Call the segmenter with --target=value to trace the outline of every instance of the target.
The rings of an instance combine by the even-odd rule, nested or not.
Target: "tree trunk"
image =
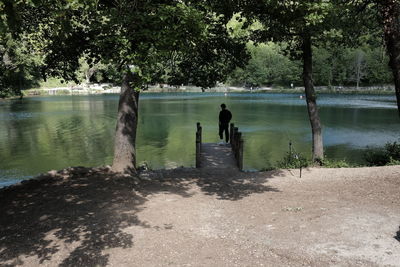
[[[357,67],[356,82],[356,90],[360,89],[359,88],[360,78],[360,62],[357,61]]]
[[[358,90],[360,85],[361,79],[365,74],[363,71],[364,57],[363,51],[359,50],[356,52],[356,89]]]
[[[86,71],[85,74],[85,78],[86,84],[89,84],[90,82],[90,77],[88,71]]]
[[[89,84],[90,82],[91,77],[93,76],[97,69],[98,68],[92,67],[90,69],[90,66],[88,70],[86,70],[85,75],[86,83]]]
[[[134,82],[134,75],[129,71],[125,75],[122,84],[119,102],[114,148],[114,158],[112,167],[113,171],[132,174],[136,173],[136,151],[135,147],[137,123],[138,119],[138,108],[139,92],[135,90],[132,86]]]
[[[322,129],[319,115],[316,100],[316,94],[314,88],[312,77],[312,56],[311,37],[306,33],[303,37],[302,51],[303,53],[303,81],[304,85],[308,111],[312,132],[312,157],[314,162],[318,162],[320,163],[324,156],[323,147],[322,133]]]
[[[383,21],[383,28],[387,50],[390,60],[389,65],[392,70],[394,79],[395,89],[399,116],[400,118],[400,23],[399,19],[400,15],[400,3],[396,0],[386,0],[377,2],[380,4],[380,9]]]

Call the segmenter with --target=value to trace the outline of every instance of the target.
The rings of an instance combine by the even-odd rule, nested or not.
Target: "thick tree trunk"
[[[312,131],[312,156],[314,162],[319,162],[323,159],[324,155],[323,148],[322,129],[318,110],[316,100],[316,95],[313,84],[312,75],[312,54],[311,39],[309,35],[305,34],[303,37],[302,51],[303,53],[303,81],[305,89],[306,98],[309,117],[310,122]]]
[[[139,92],[134,90],[131,83],[134,83],[134,76],[129,70],[123,80],[119,101],[117,123],[116,128],[114,148],[114,158],[112,167],[113,171],[132,174],[136,173],[136,151],[135,147],[137,123],[138,119],[138,108]]]
[[[386,44],[387,50],[390,58],[389,65],[393,73],[397,102],[399,117],[400,115],[400,4],[398,0],[385,0],[377,2],[380,4],[381,13],[383,20],[383,28]]]

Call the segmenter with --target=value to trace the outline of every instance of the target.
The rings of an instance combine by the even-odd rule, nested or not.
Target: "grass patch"
[[[326,168],[349,168],[371,166],[383,166],[400,165],[400,141],[391,143],[387,143],[384,147],[376,148],[370,148],[364,153],[363,157],[367,164],[357,164],[348,162],[346,159],[331,159],[325,156],[321,163],[321,167]],[[305,157],[301,154],[292,152],[287,152],[283,159],[279,161],[275,165],[259,170],[262,171],[269,171],[279,169],[296,169],[309,167],[315,165],[312,160]]]
[[[330,159],[325,156],[325,158],[321,161],[322,165],[320,166],[327,168],[345,168],[356,167],[356,166],[349,163],[345,160],[344,159],[338,160],[334,159]]]

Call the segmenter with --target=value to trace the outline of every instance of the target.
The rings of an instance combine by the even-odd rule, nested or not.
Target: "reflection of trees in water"
[[[51,124],[55,125],[56,130],[50,133],[50,146],[57,149],[57,154],[64,158],[63,162],[68,162],[68,165],[98,165],[112,162],[105,162],[106,159],[112,157],[113,139],[113,132],[106,130],[114,124],[103,122],[101,118],[97,119],[92,118],[91,113],[96,113],[93,111],[89,111],[82,114],[76,114],[60,119],[58,119]]]
[[[4,111],[6,114],[9,113],[10,117],[2,121],[1,133],[4,131],[4,136],[0,145],[0,158],[9,160],[8,164],[5,160],[2,162],[2,166],[6,166],[10,164],[18,166],[22,155],[33,155],[37,154],[40,148],[38,144],[38,129],[40,126],[40,117],[35,114],[36,112],[40,112],[43,107],[42,103],[38,101],[31,101],[23,99],[24,100],[15,100],[10,102],[9,109]]]
[[[105,164],[108,156],[108,162],[112,154],[114,127],[114,120],[110,119],[103,115],[102,103],[98,101],[92,105],[88,103],[84,105],[80,103],[72,105],[65,101],[34,101],[24,100],[20,103],[14,102],[10,105],[9,110],[13,112],[20,113],[24,112],[33,114],[29,118],[13,119],[5,120],[3,129],[8,133],[4,143],[2,141],[0,152],[1,157],[13,161],[17,159],[18,163],[12,163],[20,170],[26,169],[29,173],[33,174],[55,168],[61,168],[73,165],[96,165]],[[47,113],[37,113],[45,110]],[[112,127],[112,131],[107,130]]]
[[[190,158],[192,147],[192,135],[193,130],[186,127],[190,124],[190,119],[193,115],[189,111],[188,102],[176,103],[171,104],[166,101],[160,101],[146,100],[141,102],[140,105],[137,146],[139,162],[144,161],[150,162],[151,165],[157,168],[170,165],[183,165],[188,166],[192,164]]]
[[[363,156],[366,150],[365,149],[349,148],[348,144],[340,144],[338,145],[328,146],[324,149],[327,156],[328,154],[328,159],[341,159],[352,164],[365,164],[365,159],[364,161]]]

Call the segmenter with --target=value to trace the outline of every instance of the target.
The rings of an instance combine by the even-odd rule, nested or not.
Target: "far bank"
[[[200,92],[221,92],[225,93],[234,92],[245,92],[268,93],[281,93],[304,94],[304,87],[282,87],[278,86],[274,87],[252,87],[226,86],[222,85],[206,89],[193,86],[181,86],[177,87],[173,86],[150,86],[141,93],[155,93]],[[62,95],[83,95],[106,94],[120,94],[120,87],[109,84],[87,84],[85,85],[78,85],[62,87],[37,88],[31,89],[23,90],[23,96],[39,96]],[[394,87],[390,85],[385,85],[381,86],[356,87],[342,86],[316,86],[315,88],[317,92],[322,94],[326,93],[333,94],[365,94],[388,95],[396,93]]]

